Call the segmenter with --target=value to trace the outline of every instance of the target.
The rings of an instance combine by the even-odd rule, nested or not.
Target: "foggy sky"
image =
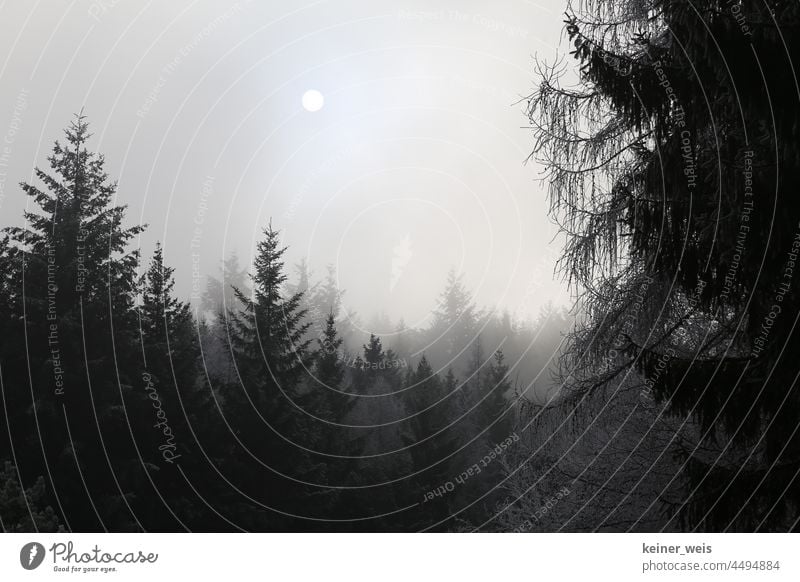
[[[366,318],[380,310],[413,326],[425,324],[450,267],[462,272],[479,305],[504,307],[521,316],[535,315],[546,301],[566,304],[565,286],[551,277],[559,246],[547,208],[539,167],[523,163],[533,144],[519,100],[534,89],[533,54],[553,59],[560,41],[562,2],[501,1],[393,2],[358,0],[279,2],[84,0],[69,2],[16,2],[0,3],[0,126],[5,154],[0,163],[0,224],[19,224],[27,200],[16,183],[31,180],[34,165],[46,166],[46,156],[74,113],[83,108],[92,125],[91,149],[105,154],[109,175],[119,181],[119,202],[129,206],[128,222],[150,224],[138,243],[147,259],[157,239],[163,242],[167,261],[176,268],[179,295],[187,299],[206,274],[216,274],[220,260],[234,250],[246,264],[270,216],[289,246],[288,266],[305,256],[319,277],[332,262],[338,272],[347,307],[356,309]],[[325,95],[324,109],[314,113],[303,110],[300,97],[311,88]]]

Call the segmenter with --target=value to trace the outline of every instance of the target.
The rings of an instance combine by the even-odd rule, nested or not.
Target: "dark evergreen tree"
[[[4,305],[11,313],[11,324],[0,341],[1,364],[8,396],[7,405],[15,411],[9,428],[13,434],[30,436],[17,441],[23,483],[44,474],[48,479],[47,487],[67,529],[93,531],[105,528],[121,531],[143,528],[131,502],[136,496],[153,496],[152,484],[129,432],[125,410],[143,400],[141,362],[135,343],[137,323],[136,309],[138,252],[128,246],[144,227],[123,227],[125,207],[113,205],[117,185],[108,181],[103,156],[89,152],[85,144],[90,137],[85,119],[79,114],[66,131],[66,143],[57,142],[49,159],[51,173],[38,168],[34,172],[44,187],[26,183],[20,185],[35,207],[25,213],[26,226],[7,229],[2,255],[4,271]]]
[[[385,355],[380,338],[370,333],[369,343],[363,346],[365,367],[372,370],[377,370],[385,362]]]
[[[334,314],[331,312],[328,316],[325,329],[321,338],[318,339],[319,347],[316,357],[315,363],[316,379],[321,383],[336,389],[340,388],[345,376],[344,366],[342,362],[341,346],[343,341],[338,335]]]
[[[452,368],[448,368],[444,381],[445,392],[449,394],[454,392],[458,387],[458,380],[453,372]]]
[[[194,338],[194,324],[190,305],[174,297],[174,269],[164,264],[162,246],[157,244],[149,268],[139,285],[142,290],[141,323],[142,340],[145,347],[145,363],[151,371],[157,369],[162,373],[158,375],[159,382],[166,382],[171,376],[180,377],[183,385],[187,387],[194,382],[196,363],[196,350]]]
[[[319,444],[322,449],[341,455],[349,455],[364,444],[355,445],[356,438],[351,431],[335,426],[345,424],[356,402],[354,397],[347,394],[348,388],[345,384],[346,372],[341,349],[343,341],[338,335],[334,315],[330,313],[326,321],[326,327],[321,337],[317,340],[319,347],[315,354],[314,372],[309,381],[309,389],[303,400],[308,409],[312,410],[314,415],[332,424],[319,429]],[[346,442],[346,447],[337,445]],[[351,463],[343,463],[349,467]]]
[[[209,387],[200,376],[199,354],[196,328],[190,305],[174,297],[174,269],[165,265],[162,247],[158,243],[148,269],[141,279],[140,331],[148,394],[157,404],[163,418],[156,430],[151,430],[152,402],[141,412],[140,423],[148,428],[145,441],[150,443],[148,450],[156,453],[155,464],[163,457],[180,460],[181,467],[195,488],[200,488],[205,499],[219,499],[219,490],[208,487],[219,480],[207,466],[206,455],[217,464],[224,453],[219,446],[222,429]],[[180,514],[180,523],[193,529],[209,529],[217,520],[194,501],[196,496],[186,482],[169,472],[154,477],[160,493]],[[161,522],[160,528],[172,532],[181,525],[174,522],[169,513],[156,511],[150,518],[151,523]]]
[[[485,423],[484,428],[488,428],[488,436],[492,446],[508,437],[510,427],[507,414],[509,406],[506,396],[511,388],[511,382],[509,378],[509,368],[505,363],[502,349],[495,352],[494,360],[489,370],[485,398],[479,405],[481,416]]]
[[[279,234],[270,224],[265,231],[265,239],[258,243],[252,278],[253,292],[249,297],[240,289],[235,289],[236,295],[243,308],[231,318],[231,338],[240,376],[243,380],[254,382],[250,397],[259,405],[274,404],[283,385],[289,390],[297,384],[310,362],[308,348],[311,342],[302,338],[310,324],[300,324],[306,312],[299,308],[303,294],[294,294],[284,298],[282,293],[286,280],[282,258],[286,248],[280,246]]]
[[[473,386],[482,386],[488,370],[487,362],[484,353],[483,343],[480,335],[473,340],[471,345],[469,358],[466,371],[469,383]]]
[[[446,387],[423,355],[414,372],[406,396],[406,411],[409,427],[403,436],[410,453],[415,476],[411,481],[412,493],[418,498],[430,497],[430,492],[444,485],[453,478],[452,455],[457,450],[458,435],[455,428],[449,426],[457,421],[459,410],[455,403],[455,395],[445,393]],[[450,504],[453,498],[446,498],[426,501],[425,515],[417,526],[429,526],[446,518],[449,514]]]
[[[308,348],[311,340],[305,338],[309,323],[302,323],[305,313],[300,307],[303,297],[301,293],[284,296],[285,279],[283,258],[286,248],[280,245],[279,234],[270,223],[257,247],[252,278],[253,295],[247,297],[241,289],[234,290],[243,308],[228,317],[228,330],[238,381],[224,390],[226,420],[240,440],[240,445],[246,448],[255,459],[231,459],[236,465],[233,470],[241,487],[257,499],[269,500],[269,506],[284,512],[304,515],[313,510],[309,500],[312,491],[298,481],[312,482],[320,460],[310,456],[306,450],[314,442],[313,421],[302,407],[302,378],[313,362]],[[276,516],[269,529],[304,527],[299,520],[287,520]]]
[[[234,289],[239,289],[246,297],[251,294],[248,272],[239,265],[238,255],[233,253],[220,264],[220,278],[208,276],[205,289],[200,299],[197,316],[198,322],[198,346],[202,353],[203,374],[212,380],[211,384],[224,383],[228,384],[235,381],[236,371],[231,355],[227,321],[230,314],[237,311],[240,305]]]
[[[319,347],[315,355],[314,373],[309,382],[310,388],[303,402],[320,420],[314,428],[316,434],[315,449],[329,454],[324,460],[325,469],[318,474],[333,488],[324,492],[326,501],[325,514],[330,519],[344,518],[383,513],[377,509],[381,504],[379,500],[373,498],[372,503],[364,503],[360,489],[349,490],[339,488],[374,482],[376,475],[370,473],[371,467],[361,465],[359,458],[373,432],[369,430],[353,428],[347,425],[353,421],[353,411],[358,403],[346,381],[346,370],[343,362],[342,341],[338,334],[334,314],[330,312],[326,321],[325,329],[318,341]],[[341,530],[351,530],[357,524],[343,524],[335,528]]]
[[[800,302],[800,279],[792,271],[800,210],[796,198],[800,161],[797,147],[800,118],[793,64],[800,55],[800,44],[784,40],[800,34],[800,4],[795,2],[742,0],[738,2],[656,0],[586,2],[567,13],[567,30],[579,67],[582,86],[561,87],[557,68],[542,67],[543,83],[530,101],[530,119],[539,131],[535,154],[548,165],[552,206],[569,237],[563,264],[572,280],[588,291],[580,298],[589,315],[573,337],[563,365],[569,391],[576,400],[634,369],[652,383],[651,395],[675,416],[698,421],[702,428],[695,434],[683,436],[688,500],[673,507],[680,524],[693,530],[786,530],[798,528],[800,440],[796,427],[800,396],[792,354],[800,348],[800,333],[783,307]]]

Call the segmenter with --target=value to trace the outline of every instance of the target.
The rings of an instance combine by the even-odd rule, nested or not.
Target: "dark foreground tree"
[[[575,401],[633,369],[644,375],[646,391],[676,417],[699,421],[702,428],[694,437],[682,439],[681,477],[686,479],[685,501],[673,507],[675,516],[685,528],[711,530],[797,530],[800,502],[800,436],[796,427],[800,406],[796,357],[800,343],[794,308],[800,300],[800,279],[795,265],[800,244],[800,206],[795,195],[800,177],[800,111],[794,63],[800,58],[800,3],[768,1],[600,0],[575,3],[567,14],[567,31],[579,65],[580,85],[567,88],[560,83],[559,67],[543,67],[541,88],[530,100],[530,117],[538,136],[534,155],[548,166],[552,207],[568,236],[563,266],[582,293],[587,323],[574,334],[563,368]]]
[[[56,142],[49,160],[52,173],[36,168],[41,186],[25,183],[20,186],[31,199],[34,209],[25,213],[26,226],[6,229],[7,238],[0,254],[5,278],[3,303],[12,315],[0,343],[11,434],[19,438],[9,445],[15,448],[24,485],[40,475],[46,476],[46,486],[67,527],[76,530],[133,530],[143,528],[135,513],[135,491],[153,490],[130,429],[125,410],[146,398],[142,390],[141,359],[135,345],[138,252],[128,249],[129,241],[141,232],[142,227],[123,227],[125,207],[113,205],[116,187],[105,174],[103,157],[87,151],[88,125],[79,115],[66,131],[66,143]]]

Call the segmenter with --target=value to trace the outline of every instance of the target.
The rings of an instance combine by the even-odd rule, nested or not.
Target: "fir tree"
[[[162,246],[157,243],[150,265],[140,284],[142,289],[141,326],[146,345],[158,348],[158,352],[169,355],[171,349],[168,345],[171,334],[183,333],[184,337],[179,339],[187,341],[191,336],[192,321],[190,305],[181,301],[174,297],[174,268],[169,267],[164,264]],[[173,342],[180,347],[180,341]],[[178,339],[173,336],[174,341]]]
[[[342,362],[341,346],[343,341],[338,335],[334,314],[331,312],[328,316],[325,329],[321,338],[318,339],[319,345],[315,363],[316,379],[321,383],[336,389],[340,388],[345,376],[345,371]]]
[[[445,346],[445,356],[449,361],[458,358],[472,339],[477,330],[477,324],[478,314],[469,294],[464,285],[462,276],[456,274],[455,270],[451,269],[448,274],[444,290],[439,298],[438,305],[434,313],[434,319],[431,330],[437,344]]]
[[[459,438],[457,427],[450,426],[457,420],[459,411],[454,394],[445,392],[447,387],[436,374],[424,354],[411,378],[406,399],[406,414],[409,420],[409,427],[403,436],[412,460],[414,472],[419,472],[411,482],[413,493],[422,498],[429,492],[452,478],[453,464],[452,454],[456,451]],[[426,507],[426,516],[424,520],[427,525],[445,519],[449,513],[450,505],[454,498],[435,503],[429,501]]]
[[[339,288],[335,271],[333,265],[328,265],[325,280],[314,288],[313,295],[313,302],[321,313],[333,313],[334,317],[338,319],[342,306],[342,296],[344,292]]]
[[[150,486],[130,436],[125,411],[144,399],[141,389],[141,363],[135,346],[138,251],[128,249],[130,241],[143,230],[142,226],[124,227],[125,207],[113,205],[117,185],[107,179],[102,155],[91,153],[85,145],[90,136],[85,118],[79,114],[66,131],[66,143],[56,142],[49,159],[51,173],[36,167],[35,174],[43,186],[22,182],[21,188],[31,199],[35,208],[25,212],[26,226],[7,229],[2,258],[7,278],[3,289],[13,325],[0,343],[3,373],[9,380],[9,405],[22,412],[9,421],[15,434],[37,434],[36,445],[19,452],[26,461],[19,468],[25,482],[39,475],[53,476],[47,485],[68,529],[90,531],[106,528],[120,531],[142,529],[131,501],[134,491],[141,493]]]
[[[280,243],[279,234],[270,223],[257,247],[251,279],[253,290],[249,298],[239,288],[234,291],[243,308],[229,316],[228,329],[238,382],[224,388],[227,421],[238,436],[239,440],[267,470],[255,468],[249,463],[234,459],[235,466],[231,468],[244,488],[255,496],[263,496],[265,484],[270,492],[270,505],[290,513],[307,513],[311,491],[291,480],[275,474],[275,470],[305,481],[321,470],[319,461],[304,450],[316,440],[313,420],[303,408],[303,377],[312,363],[312,355],[308,350],[311,340],[305,338],[309,323],[303,323],[302,294],[284,295],[286,277],[282,258],[286,250]],[[291,520],[284,523],[277,521],[268,526],[271,530],[299,526]]]
[[[369,343],[363,346],[364,360],[367,369],[376,370],[385,362],[385,355],[380,338],[371,333],[370,335]]]
[[[785,306],[800,300],[800,277],[785,277],[800,214],[796,199],[800,162],[796,147],[800,117],[794,86],[786,90],[799,50],[782,42],[788,31],[798,32],[800,6],[795,2],[745,0],[726,4],[709,0],[688,4],[679,0],[605,2],[580,3],[567,13],[567,30],[582,83],[568,87],[561,86],[558,67],[541,66],[542,84],[530,100],[529,116],[539,135],[534,154],[547,164],[552,207],[568,236],[563,265],[571,280],[587,291],[580,297],[588,315],[573,335],[563,361],[568,393],[575,401],[635,369],[653,382],[652,396],[673,414],[700,422],[699,435],[683,435],[688,501],[677,506],[676,522],[692,530],[797,529],[800,488],[794,470],[800,460],[800,441],[795,422],[800,405],[794,362],[784,356],[800,347],[800,335],[791,317],[770,317],[778,293]],[[775,55],[766,68],[758,55]],[[714,83],[714,98],[709,100],[708,83]],[[764,321],[770,321],[768,338],[763,335]],[[698,456],[698,449],[716,452]]]
[[[240,267],[237,253],[233,253],[223,260],[220,269],[220,279],[208,275],[205,289],[201,298],[200,311],[203,316],[215,322],[224,320],[226,313],[236,307],[236,297],[233,289],[239,289],[246,295],[251,294],[246,270]]]
[[[508,376],[509,369],[505,362],[502,350],[496,350],[494,360],[488,374],[487,394],[480,406],[483,418],[486,422],[485,428],[489,428],[488,435],[493,445],[508,437],[509,429],[509,422],[503,419],[508,405],[505,395],[511,388],[511,383]]]
[[[279,232],[273,229],[271,223],[264,232],[265,238],[258,243],[252,278],[253,291],[251,296],[246,296],[241,289],[236,288],[235,293],[243,308],[232,319],[232,330],[233,346],[242,377],[253,381],[255,390],[252,396],[263,404],[276,402],[275,387],[285,386],[289,389],[296,385],[309,363],[308,347],[312,341],[302,339],[311,324],[301,322],[306,313],[300,307],[303,297],[300,292],[284,298],[282,292],[287,278],[283,271],[284,265],[282,257],[287,248],[280,246]]]

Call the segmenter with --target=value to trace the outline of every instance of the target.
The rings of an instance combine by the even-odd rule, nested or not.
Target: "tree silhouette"
[[[49,490],[58,493],[53,506],[60,509],[67,527],[80,530],[114,529],[119,531],[141,529],[130,496],[119,484],[125,480],[128,492],[146,488],[149,484],[125,416],[126,407],[142,401],[140,363],[135,345],[138,252],[128,248],[129,243],[144,227],[123,227],[125,207],[113,205],[117,185],[108,181],[102,156],[87,151],[88,123],[79,114],[66,130],[66,143],[56,142],[49,159],[51,174],[37,167],[35,174],[44,187],[22,182],[22,190],[31,198],[36,210],[25,211],[26,226],[7,228],[2,260],[7,278],[5,303],[16,316],[2,340],[3,372],[9,379],[9,404],[15,411],[10,428],[16,434],[42,435],[22,448],[24,461],[19,467],[26,483],[35,475],[49,475]]]
[[[792,305],[799,299],[800,280],[787,271],[800,218],[800,206],[794,200],[798,177],[797,143],[800,111],[795,92],[784,90],[797,47],[786,48],[768,21],[796,31],[800,9],[796,3],[743,1],[736,4],[745,22],[758,23],[748,34],[734,13],[711,0],[691,3],[669,0],[583,3],[567,13],[566,28],[579,68],[581,85],[567,88],[560,83],[560,66],[540,68],[542,83],[529,102],[529,115],[538,135],[534,153],[547,166],[552,208],[568,237],[563,265],[571,280],[587,291],[580,298],[587,311],[586,323],[573,334],[563,370],[575,399],[634,370],[652,381],[652,393],[659,402],[668,402],[670,414],[699,419],[703,431],[686,444],[683,474],[688,481],[687,497],[678,514],[686,527],[714,530],[795,529],[800,487],[795,477],[800,457],[800,442],[795,421],[800,401],[794,378],[796,366],[787,356],[800,341],[791,317],[778,315],[782,305]],[[756,55],[772,54],[767,67]]]

